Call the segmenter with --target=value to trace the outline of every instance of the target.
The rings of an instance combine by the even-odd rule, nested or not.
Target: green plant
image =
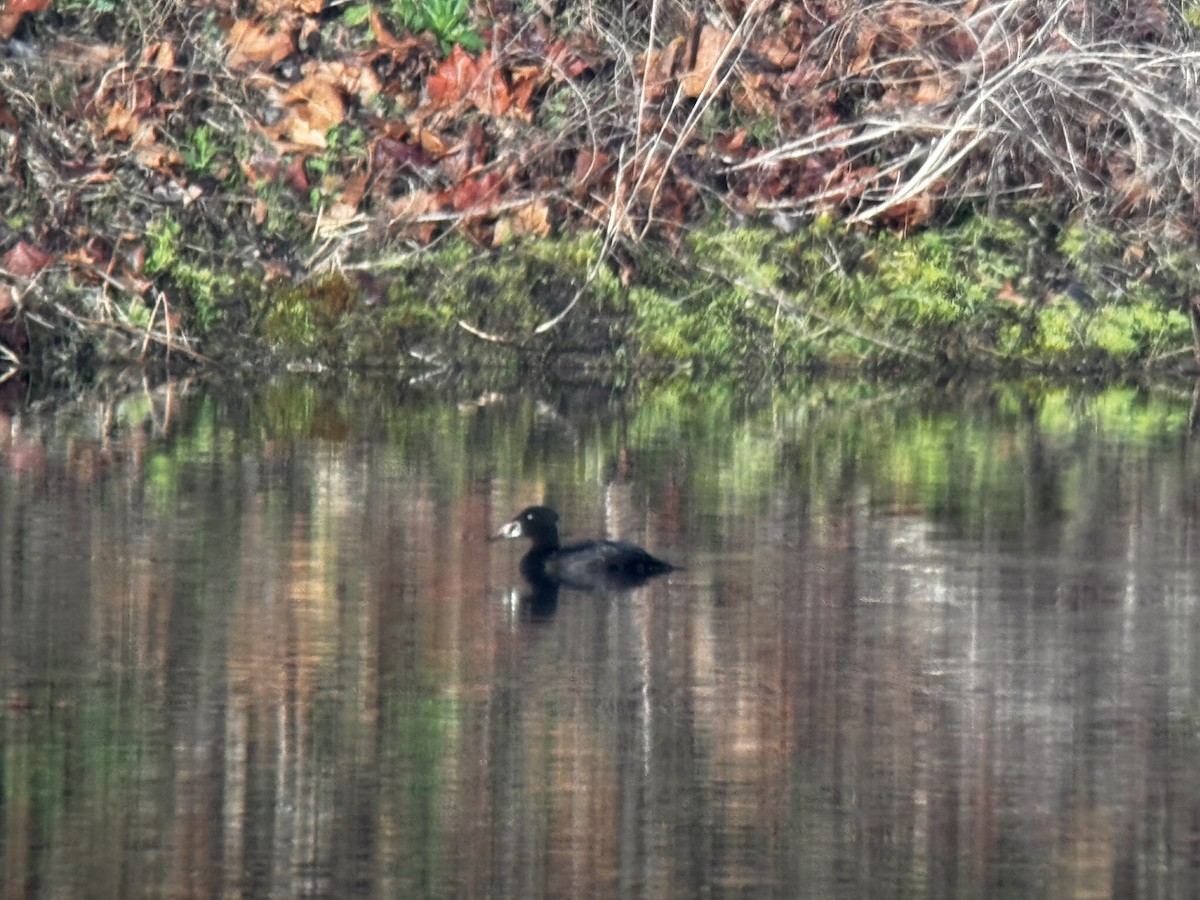
[[[412,33],[429,32],[436,38],[443,54],[447,54],[456,44],[474,53],[484,49],[484,42],[470,22],[470,11],[467,0],[389,0],[386,10],[387,15]],[[358,3],[343,9],[342,20],[347,26],[355,27],[369,22],[372,8],[371,3]]]
[[[326,133],[326,145],[324,153],[320,156],[309,159],[306,164],[312,172],[323,178],[331,172],[343,158],[358,159],[366,156],[366,136],[362,128],[345,129],[340,126],[333,126]],[[314,211],[320,207],[328,195],[324,185],[317,184],[310,191],[310,205]]]
[[[186,257],[181,240],[183,226],[170,214],[149,226],[146,235],[149,248],[144,272],[150,276],[164,276],[170,279],[189,303],[187,311],[201,332],[208,331],[219,321],[221,314],[217,307],[218,298],[232,293],[235,282],[234,277],[203,266]]]
[[[429,32],[436,38],[443,53],[448,53],[455,44],[469,51],[478,52],[484,48],[484,41],[471,25],[467,0],[392,0],[389,6],[389,13],[401,22],[411,32]]]
[[[186,143],[179,149],[185,164],[192,172],[202,175],[210,174],[210,168],[222,149],[212,140],[212,128],[205,123],[188,132]]]
[[[60,12],[71,12],[75,11],[97,13],[108,13],[115,12],[119,5],[115,0],[64,0],[57,5]]]

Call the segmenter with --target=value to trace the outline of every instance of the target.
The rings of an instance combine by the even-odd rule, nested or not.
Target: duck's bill
[[[516,521],[511,521],[503,526],[489,538],[493,541],[517,538],[521,537],[522,533],[520,523]]]

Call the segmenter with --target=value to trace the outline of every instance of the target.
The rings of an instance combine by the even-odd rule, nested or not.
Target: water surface
[[[1200,882],[1200,627],[1197,615],[1200,453],[1188,433],[1188,392],[1010,386],[940,390],[825,383],[753,397],[689,384],[629,395],[571,389],[460,399],[391,386],[286,380],[250,394],[176,383],[107,401],[0,413],[0,820],[7,896],[657,897],[1178,896]],[[519,508],[538,501],[556,506],[570,537],[605,535],[635,541],[684,568],[625,595],[562,592],[552,609],[530,608],[517,573],[520,549],[485,537]]]

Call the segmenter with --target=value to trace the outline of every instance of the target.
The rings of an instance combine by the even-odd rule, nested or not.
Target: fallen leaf
[[[149,44],[143,52],[141,58],[142,65],[158,69],[174,69],[176,61],[173,46],[168,40]]]
[[[440,211],[441,203],[437,193],[421,189],[397,198],[390,203],[390,213],[392,221],[401,221],[414,219],[432,212]]]
[[[449,56],[439,65],[435,73],[429,76],[426,82],[426,87],[430,103],[434,108],[441,109],[454,105],[464,97],[468,87],[478,75],[478,68],[472,58],[459,45],[455,45]]]
[[[1027,299],[1013,288],[1010,280],[1006,279],[1003,283],[1001,289],[997,292],[996,299],[1000,301],[1011,303],[1018,306],[1023,306],[1027,305]]]
[[[545,200],[538,200],[518,208],[503,220],[511,224],[512,233],[521,236],[547,237],[551,230],[549,219],[549,208]]]
[[[601,151],[581,151],[576,158],[573,173],[573,177],[577,191],[584,190],[602,178],[609,168],[610,159],[607,154]]]
[[[512,84],[510,93],[511,99],[510,114],[527,122],[533,120],[529,109],[533,92],[548,80],[548,76],[542,66],[514,66],[509,73]]]
[[[292,87],[284,98],[290,109],[290,115],[284,117],[275,127],[296,144],[322,149],[326,147],[326,134],[330,128],[341,123],[345,118],[346,110],[340,89],[330,80],[329,72],[319,71],[313,73]]]
[[[491,172],[472,178],[464,179],[448,192],[452,208],[460,212],[469,210],[486,211],[494,207],[500,197],[501,177],[497,173]]]
[[[336,201],[330,205],[326,215],[335,222],[343,223],[352,219],[357,216],[359,207],[366,190],[367,176],[360,173],[349,178],[345,181],[341,192]]]
[[[0,259],[0,265],[11,274],[21,277],[31,277],[51,263],[53,257],[21,240]]]
[[[141,126],[140,116],[132,110],[127,108],[121,102],[116,102],[109,109],[105,122],[103,137],[115,136],[118,140],[129,141]]]
[[[701,30],[697,43],[694,65],[689,73],[683,76],[680,81],[681,88],[684,95],[691,98],[697,98],[706,93],[710,93],[715,89],[717,82],[717,70],[723,60],[727,57],[733,41],[732,34],[722,29],[718,29],[706,24]]]
[[[11,133],[16,134],[19,129],[19,122],[4,98],[0,95],[0,129]]]
[[[48,9],[50,5],[50,0],[9,0],[0,14],[0,37],[6,40],[12,37],[18,26],[23,15],[30,12],[38,12]]]
[[[310,184],[305,169],[305,161],[303,156],[297,154],[287,166],[284,174],[285,182],[297,193],[301,195],[307,195],[310,189]]]
[[[478,62],[478,75],[468,88],[467,97],[474,106],[486,115],[503,116],[511,105],[511,96],[503,74],[495,63],[490,51],[484,51],[480,56]]]
[[[306,79],[320,79],[338,87],[345,95],[356,98],[365,104],[375,98],[382,90],[381,82],[372,69],[366,66],[336,61],[321,61],[306,65],[303,71]]]
[[[288,31],[271,32],[266,25],[257,24],[247,20],[238,20],[231,27],[228,38],[230,49],[226,58],[226,65],[234,71],[274,66],[296,51],[294,36]]]
[[[297,13],[308,15],[316,15],[321,12],[323,5],[323,0],[256,0],[254,5],[261,16],[266,16],[270,15],[293,16]]]

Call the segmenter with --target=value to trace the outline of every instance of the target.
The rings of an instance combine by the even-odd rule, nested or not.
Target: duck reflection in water
[[[653,577],[670,572],[677,567],[653,556],[640,547],[626,542],[603,540],[589,540],[560,545],[558,529],[559,515],[546,506],[532,506],[524,509],[494,534],[491,540],[530,538],[532,547],[521,560],[520,571],[533,590],[526,598],[533,614],[549,615],[553,613],[560,587],[589,592],[606,593],[626,591],[638,587]]]

